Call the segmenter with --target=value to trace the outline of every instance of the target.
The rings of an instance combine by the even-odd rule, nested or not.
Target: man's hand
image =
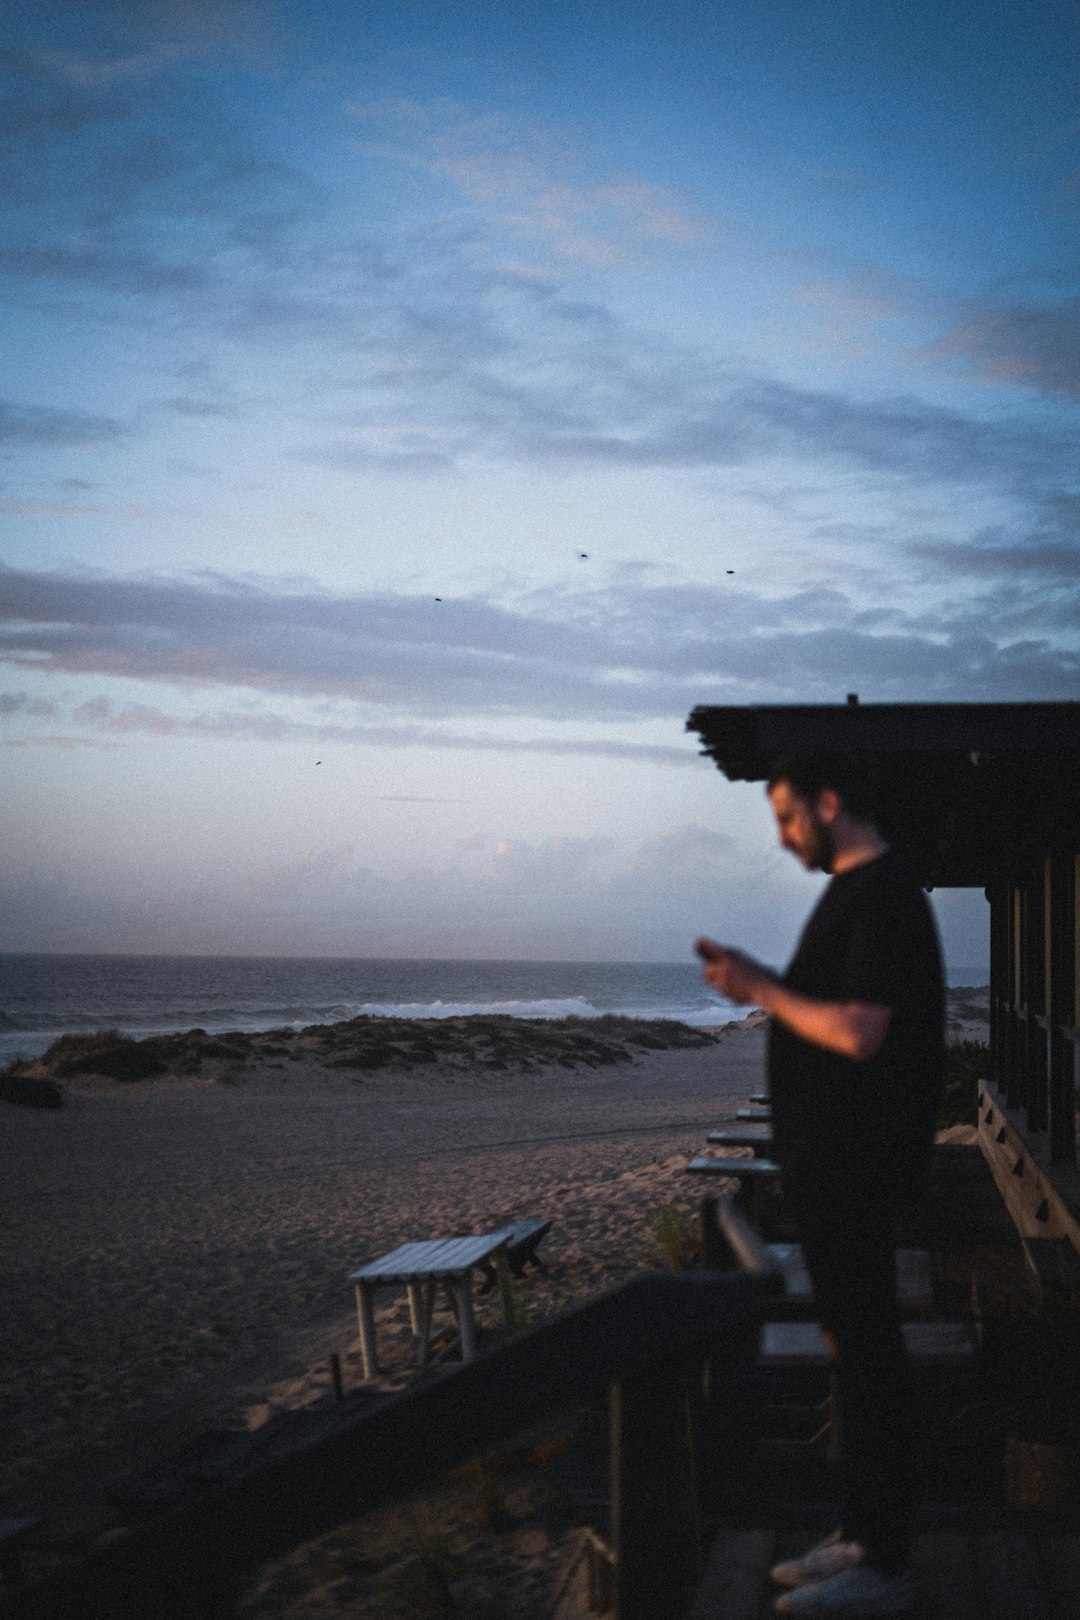
[[[860,1062],[874,1057],[884,1043],[892,1017],[892,1009],[885,1005],[856,1002],[835,1003],[816,1000],[788,989],[774,972],[737,949],[723,946],[705,937],[695,942],[695,949],[707,964],[702,978],[722,995],[736,1004],[754,1003],[810,1043]]]
[[[720,945],[707,938],[699,938],[694,947],[706,963],[702,978],[728,1000],[737,1004],[760,1003],[767,987],[776,983],[775,975],[769,969],[737,949]]]

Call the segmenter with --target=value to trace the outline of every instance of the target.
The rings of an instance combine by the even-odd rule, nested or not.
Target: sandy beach
[[[3,1106],[7,1167],[3,1180],[0,1282],[6,1302],[0,1359],[3,1435],[0,1474],[2,1512],[53,1512],[63,1504],[72,1522],[105,1520],[101,1482],[168,1454],[207,1427],[258,1425],[280,1408],[329,1398],[328,1355],[340,1354],[347,1388],[360,1378],[349,1270],[405,1240],[488,1229],[521,1214],[553,1219],[542,1251],[548,1274],[528,1273],[527,1308],[537,1318],[651,1263],[648,1207],[671,1202],[693,1210],[702,1190],[682,1169],[707,1127],[730,1118],[761,1081],[762,1031],[738,1026],[669,1050],[618,1048],[623,1058],[553,1059],[535,1027],[511,1020],[517,1055],[493,1049],[478,1020],[465,1041],[434,1029],[421,1061],[341,1067],[342,1046],[313,1034],[245,1038],[155,1077],[130,1083],[84,1073],[61,1079],[65,1105],[54,1109]],[[392,1381],[409,1376],[410,1341],[405,1300],[394,1291],[377,1310],[379,1349]],[[481,1300],[481,1322],[498,1320],[496,1299]]]

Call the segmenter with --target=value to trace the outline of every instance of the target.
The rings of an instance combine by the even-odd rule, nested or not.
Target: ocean
[[[651,1019],[673,1019],[702,1026],[741,1014],[702,984],[696,963],[628,963],[123,956],[119,955],[0,955],[0,1063],[37,1056],[62,1033],[115,1029],[134,1037],[199,1027],[213,1034],[338,1021],[364,1014],[432,1018],[474,1014],[504,1014],[524,1018],[594,1017],[609,1014]]]
[[[598,1017],[606,1014],[710,1026],[744,1014],[703,985],[697,963],[637,963],[159,956],[0,954],[0,1064],[37,1056],[62,1034],[115,1028],[132,1038],[199,1027],[212,1034],[332,1022],[364,1014],[432,1018],[477,1014],[504,1014],[524,1018]],[[977,971],[974,977],[950,974],[953,983],[985,983]]]

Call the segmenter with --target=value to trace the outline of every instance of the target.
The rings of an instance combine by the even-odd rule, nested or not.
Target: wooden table
[[[355,1288],[364,1380],[370,1380],[377,1370],[372,1296],[379,1286],[404,1285],[408,1293],[411,1326],[417,1342],[417,1370],[426,1366],[430,1339],[432,1309],[437,1285],[442,1285],[449,1295],[457,1319],[463,1361],[476,1355],[477,1341],[472,1292],[474,1269],[488,1264],[509,1281],[506,1248],[512,1234],[508,1228],[479,1236],[459,1236],[442,1239],[409,1242],[349,1274]]]

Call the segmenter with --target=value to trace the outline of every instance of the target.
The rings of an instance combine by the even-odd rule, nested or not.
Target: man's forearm
[[[856,1002],[826,1002],[803,996],[790,990],[772,976],[763,974],[760,983],[760,992],[755,999],[765,1010],[804,1040],[857,1061],[864,1061],[874,1056],[883,1044],[891,1019],[891,1008],[882,1005]]]
[[[883,1043],[893,1014],[888,1006],[858,1002],[830,1002],[807,997],[788,989],[771,969],[733,948],[702,937],[695,946],[707,964],[704,977],[722,995],[740,1004],[756,1003],[806,1041],[860,1062],[874,1056]]]

